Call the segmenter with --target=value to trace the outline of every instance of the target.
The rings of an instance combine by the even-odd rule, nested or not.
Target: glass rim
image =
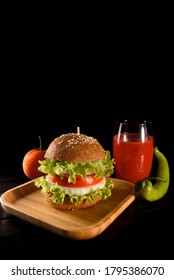
[[[140,125],[151,124],[152,126],[152,121],[147,119],[119,119],[121,120],[116,120],[115,124],[116,123],[127,124],[136,124]]]

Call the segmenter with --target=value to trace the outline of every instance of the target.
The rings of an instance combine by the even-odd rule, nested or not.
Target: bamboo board
[[[41,189],[36,188],[34,184],[34,180],[27,182],[5,192],[1,196],[1,203],[4,210],[11,214],[29,222],[53,232],[66,238],[81,240],[93,238],[97,236],[103,232],[136,198],[134,185],[129,182],[112,178],[114,182],[114,187],[112,191],[112,195],[104,201],[100,201],[99,203],[92,207],[80,210],[67,210],[63,211],[52,208],[46,201],[44,197],[41,193]]]

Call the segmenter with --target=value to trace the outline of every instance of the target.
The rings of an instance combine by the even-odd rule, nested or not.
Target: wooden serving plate
[[[1,195],[1,203],[4,210],[11,214],[29,222],[53,232],[66,238],[81,240],[93,238],[97,236],[103,232],[136,198],[134,184],[118,179],[111,178],[114,182],[114,187],[112,191],[112,195],[104,201],[100,201],[99,203],[92,207],[80,210],[66,210],[62,211],[53,208],[46,202],[45,197],[41,193],[41,189],[38,189],[34,184],[34,180],[24,183],[5,192]]]

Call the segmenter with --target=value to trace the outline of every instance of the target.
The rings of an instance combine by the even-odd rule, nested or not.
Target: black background
[[[115,121],[119,119],[148,119],[153,122],[155,143],[166,156],[172,167],[173,161],[173,102],[172,98],[173,90],[173,77],[171,69],[173,64],[172,47],[172,42],[169,29],[165,29],[162,21],[157,29],[155,23],[151,25],[141,24],[141,30],[136,22],[132,21],[132,25],[119,26],[109,26],[112,20],[111,18],[107,25],[102,25],[98,29],[85,26],[82,33],[79,24],[74,30],[72,26],[66,26],[66,32],[59,28],[59,36],[55,36],[54,30],[37,26],[25,25],[25,30],[20,22],[16,21],[14,25],[9,25],[3,34],[1,76],[1,107],[0,114],[1,128],[0,145],[1,149],[0,166],[2,173],[6,172],[13,174],[23,174],[22,167],[22,160],[26,152],[34,147],[39,147],[39,135],[42,140],[42,148],[46,149],[52,140],[63,133],[75,132],[79,125],[81,133],[96,137],[106,149],[112,150],[112,138]]]
[[[75,132],[78,125],[82,133],[94,136],[100,141],[104,148],[112,150],[112,141],[114,125],[117,119],[148,119],[153,122],[155,143],[168,159],[171,177],[171,182],[166,204],[163,211],[163,200],[153,206],[162,211],[145,211],[146,215],[136,215],[137,222],[127,227],[128,221],[121,217],[115,221],[116,231],[113,224],[103,235],[99,236],[99,244],[95,239],[91,242],[99,249],[94,251],[106,259],[110,255],[114,240],[116,240],[116,247],[114,258],[131,258],[135,249],[133,244],[128,237],[128,231],[118,231],[117,225],[121,222],[121,229],[125,227],[131,231],[131,240],[136,240],[135,233],[139,233],[136,250],[137,258],[144,258],[145,255],[151,258],[161,256],[165,258],[171,250],[173,243],[173,212],[169,210],[173,202],[173,173],[174,159],[173,130],[173,64],[173,31],[170,16],[165,17],[163,11],[159,12],[157,8],[150,7],[144,17],[136,8],[136,15],[130,12],[129,17],[124,11],[119,19],[118,12],[114,9],[114,15],[102,13],[97,9],[92,18],[88,15],[85,19],[79,18],[68,22],[66,16],[63,21],[57,16],[48,21],[46,13],[40,20],[41,11],[36,11],[36,15],[27,17],[20,11],[21,17],[16,17],[13,21],[7,16],[3,22],[1,32],[1,97],[0,122],[1,126],[0,135],[0,176],[14,176],[23,175],[22,160],[27,151],[39,145],[38,134],[42,140],[42,146],[45,150],[53,139],[63,133]],[[50,246],[50,240],[57,242],[57,237],[48,232],[38,234],[38,229],[25,225],[21,227],[21,221],[4,219],[5,223],[4,227],[5,237],[1,243],[3,252],[16,256],[17,251],[21,257],[21,250],[28,256],[28,250],[33,253],[33,243],[36,248],[34,253],[40,257],[48,249],[52,258],[52,246]],[[62,245],[79,255],[76,242],[72,244],[65,240]],[[158,225],[162,233],[158,237]],[[65,257],[67,257],[67,250],[63,250]],[[96,18],[96,14],[100,14],[101,19]],[[80,242],[80,251],[84,246]],[[127,245],[131,246],[131,250],[127,250]],[[103,256],[103,245],[106,251]],[[86,246],[82,253],[86,254]],[[19,241],[22,249],[19,251]],[[11,236],[6,238],[8,232]],[[10,250],[6,250],[9,245]]]

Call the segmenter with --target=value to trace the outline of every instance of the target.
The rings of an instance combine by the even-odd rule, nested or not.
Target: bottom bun
[[[53,202],[51,198],[51,196],[49,193],[45,195],[46,200],[51,206],[52,207],[56,209],[63,210],[75,210],[87,208],[95,205],[99,202],[99,197],[97,196],[96,195],[92,203],[88,203],[90,202],[87,200],[82,201],[77,205],[74,203],[63,201],[65,202],[61,205]]]

